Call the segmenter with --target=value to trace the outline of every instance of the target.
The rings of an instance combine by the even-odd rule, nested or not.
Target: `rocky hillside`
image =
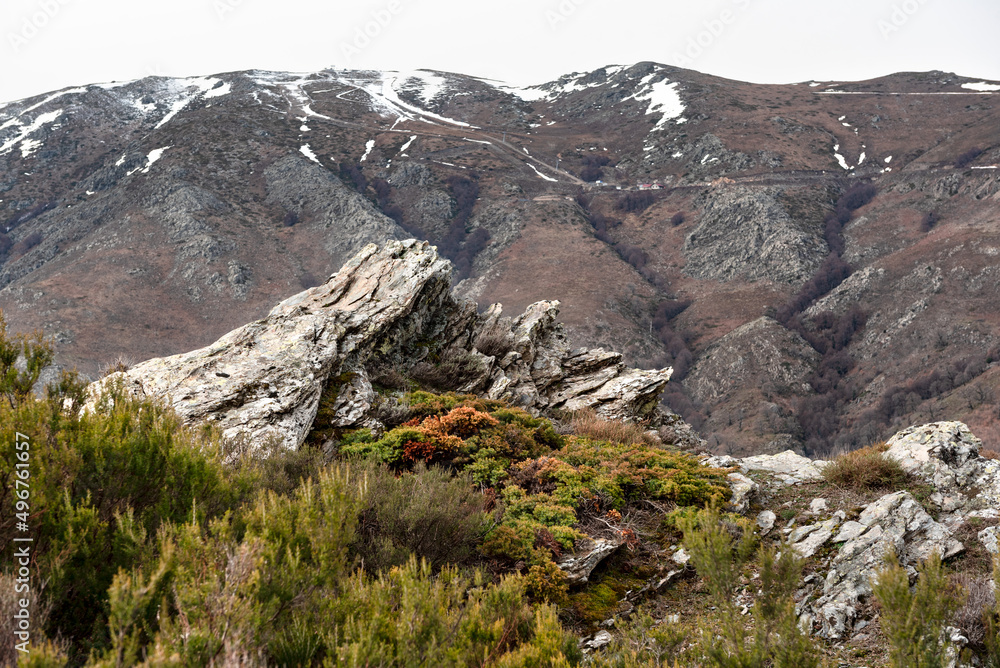
[[[913,575],[935,555],[948,562],[965,593],[945,638],[951,657],[982,655],[987,631],[975,606],[987,605],[992,558],[999,554],[1000,463],[963,422],[940,422],[902,430],[883,445],[862,450],[835,461],[813,460],[791,451],[740,458],[710,455],[685,423],[656,407],[672,371],[626,370],[618,353],[569,348],[553,302],[539,302],[515,318],[504,318],[499,303],[480,315],[473,303],[455,299],[450,290],[451,267],[425,242],[408,241],[364,248],[327,282],[283,301],[263,319],[235,330],[204,349],[146,362],[112,374],[89,388],[92,398],[111,391],[119,401],[165,400],[189,426],[215,425],[229,442],[250,444],[259,458],[277,450],[324,450],[329,458],[358,452],[400,466],[412,455],[383,449],[398,434],[431,436],[421,456],[459,470],[466,464],[423,422],[417,431],[398,426],[400,411],[412,411],[412,386],[474,394],[439,420],[472,420],[476,400],[487,406],[513,405],[564,420],[589,410],[600,423],[643,423],[626,438],[645,439],[664,457],[678,446],[697,453],[707,479],[725,492],[723,523],[750,541],[791,551],[799,560],[799,578],[789,590],[797,626],[807,634],[816,654],[885,666],[892,641],[884,602],[877,607],[874,575],[891,555]],[[600,524],[582,505],[571,528],[536,515],[553,535],[572,530],[575,539],[552,552],[570,598],[565,617],[580,636],[580,647],[599,661],[634,641],[632,624],[645,614],[686,634],[705,611],[699,582],[711,581],[698,557],[693,528],[652,500],[660,497],[645,488],[653,513],[647,516],[630,504],[628,518],[611,509]],[[745,363],[769,369],[781,351],[769,347],[767,330],[777,328],[781,347],[799,345],[816,354],[770,318],[762,318],[734,331],[732,344],[745,350],[742,359],[729,359],[726,346],[711,347],[706,356],[724,368]],[[731,593],[736,608],[760,610],[764,600],[753,579],[767,576],[765,562],[749,561]],[[522,501],[511,492],[531,478],[519,473],[492,483],[492,494],[501,496],[504,519]],[[568,473],[549,478],[543,462],[521,467],[551,492]],[[789,383],[801,382],[801,371],[784,368],[773,373]],[[694,391],[724,393],[742,381],[738,376],[726,385]],[[621,455],[605,442],[601,467]],[[653,473],[660,464],[652,458],[644,465]],[[577,444],[566,461],[582,456]],[[620,577],[633,584],[622,594]],[[481,473],[477,452],[471,470]],[[485,551],[500,549],[488,538]],[[676,654],[681,662],[695,650]],[[588,429],[575,417],[573,427]],[[647,542],[654,533],[661,545]]]
[[[805,82],[783,86],[746,84],[652,63],[602,68],[525,90],[451,73],[327,71],[297,75],[258,71],[84,86],[0,105],[0,305],[17,331],[41,328],[58,340],[57,362],[94,376],[121,353],[138,361],[202,347],[305,288],[317,286],[368,243],[410,238],[428,240],[454,263],[458,293],[485,307],[499,301],[516,313],[541,300],[558,298],[570,345],[615,348],[630,365],[676,369],[665,399],[702,433],[715,451],[742,454],[794,449],[819,455],[865,445],[912,423],[948,417],[965,420],[980,434],[995,434],[998,332],[995,264],[1000,173],[998,84],[941,72],[903,73],[864,82]]]
[[[739,458],[712,454],[686,423],[658,405],[673,370],[630,370],[619,353],[570,346],[553,302],[539,302],[509,319],[498,303],[483,312],[451,291],[452,266],[427,242],[409,240],[366,246],[328,280],[278,303],[263,319],[239,327],[205,348],[116,370],[87,387],[68,376],[43,399],[29,392],[36,368],[19,369],[7,353],[0,355],[0,440],[11,462],[16,441],[31,444],[32,514],[2,521],[6,534],[30,532],[37,550],[31,576],[32,652],[57,665],[141,665],[141,655],[205,665],[407,665],[407,656],[430,656],[436,665],[729,665],[736,655],[780,666],[908,666],[928,657],[955,666],[982,665],[1000,655],[993,563],[1000,565],[1000,456],[958,421],[904,428],[887,441],[825,461],[788,451]],[[763,317],[738,329],[733,345],[746,345],[748,362],[769,369],[777,352],[760,342],[779,322]],[[0,326],[0,352],[43,344],[12,338]],[[723,349],[709,349],[721,367],[740,365]],[[4,610],[26,607],[8,596],[0,598]],[[724,394],[729,385],[699,388]],[[1,501],[15,503],[10,485]]]

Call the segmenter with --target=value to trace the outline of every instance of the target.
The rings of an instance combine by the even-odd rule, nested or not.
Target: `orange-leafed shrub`
[[[485,429],[499,425],[499,420],[486,413],[467,406],[460,406],[455,408],[439,420],[449,434],[465,439],[470,437]]]

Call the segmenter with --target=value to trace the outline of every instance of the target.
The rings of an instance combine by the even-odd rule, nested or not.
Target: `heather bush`
[[[202,519],[221,513],[248,496],[253,486],[247,478],[226,473],[217,440],[212,433],[183,428],[173,413],[155,404],[114,394],[95,411],[81,414],[64,408],[61,401],[43,401],[28,397],[12,409],[7,405],[0,415],[0,449],[3,453],[2,474],[10,479],[16,430],[28,436],[31,442],[32,526],[39,577],[45,576],[50,638],[58,632],[72,643],[75,660],[107,642],[102,603],[117,570],[147,552],[146,540],[168,522],[182,521],[193,516]],[[0,497],[7,507],[13,507],[13,485],[4,485]],[[14,517],[2,520],[4,533],[12,533]]]
[[[464,564],[474,555],[488,527],[489,515],[485,511],[487,500],[465,476],[453,476],[446,470],[418,465],[412,475],[396,476],[385,466],[370,461],[360,466],[360,472],[367,479],[367,498],[360,515],[354,549],[367,570],[374,572],[405,564],[412,555],[427,561],[433,569],[438,570],[447,564]]]
[[[575,435],[596,440],[604,440],[622,444],[635,444],[657,445],[657,440],[647,434],[642,425],[618,421],[611,421],[600,418],[593,409],[584,409],[574,413],[570,422],[571,427]]]
[[[756,540],[746,518],[726,519],[714,506],[700,512],[683,514],[677,521],[684,533],[684,544],[699,575],[705,580],[715,611],[712,616],[702,621],[699,644],[693,652],[699,655],[703,665],[724,667],[739,666],[772,666],[776,668],[804,668],[821,666],[821,654],[811,639],[798,628],[793,596],[800,583],[803,562],[788,545],[783,546],[779,557],[773,547],[762,547],[756,552],[760,571],[760,592],[751,610],[754,626],[752,633],[746,631],[742,610],[732,601],[740,580],[741,567],[753,556]]]
[[[508,318],[499,318],[488,327],[482,330],[475,339],[474,346],[480,353],[500,359],[513,349],[515,341],[512,329],[512,321]]]
[[[471,352],[460,349],[453,348],[446,350],[436,361],[423,361],[416,364],[410,371],[410,377],[420,385],[435,390],[444,390],[449,388],[462,387],[482,376],[488,369],[481,357]]]
[[[2,309],[0,309],[0,398],[5,398],[12,408],[25,400],[37,381],[42,371],[53,359],[52,347],[44,341],[41,333],[10,335],[7,330],[7,325]],[[17,364],[19,358],[24,363],[20,369]]]

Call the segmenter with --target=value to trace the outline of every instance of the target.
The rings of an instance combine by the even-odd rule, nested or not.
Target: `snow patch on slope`
[[[300,147],[300,152],[307,158],[317,164],[322,164],[318,158],[308,144],[308,143]]]
[[[19,116],[0,126],[0,130],[10,127],[16,124],[20,126],[20,132],[11,139],[0,145],[0,155],[6,154],[18,144],[25,140],[32,134],[46,125],[53,122],[63,114],[63,110],[59,109],[54,111],[44,113],[39,115],[27,126],[20,124]],[[41,143],[33,140],[28,155],[36,149]],[[31,108],[37,108],[41,103]],[[22,155],[24,155],[24,151],[22,147]]]
[[[1000,91],[1000,85],[994,84],[990,84],[986,82],[978,82],[976,83],[968,83],[962,84],[961,88],[982,92],[995,92]]]
[[[211,97],[207,94],[213,91],[220,80],[212,77],[194,77],[182,79],[168,79],[168,86],[172,100],[168,112],[153,129],[158,129],[162,127],[189,105],[197,99]],[[224,84],[218,90],[226,88]]]
[[[168,146],[166,147],[152,150],[147,156],[147,165],[140,171],[143,173],[148,173],[152,165],[162,157],[163,153],[172,147]]]
[[[360,158],[359,162],[365,162],[369,156],[375,145],[375,140],[371,139],[366,142],[366,148],[365,152],[361,158]]]
[[[632,99],[649,102],[646,114],[662,113],[661,117],[654,128],[654,131],[662,128],[668,121],[680,118],[683,114],[686,108],[678,90],[679,82],[670,82],[667,78],[655,83],[650,83],[651,79],[655,77],[655,73],[646,77],[641,81],[639,90],[631,96],[627,97],[623,101]]]
[[[395,89],[396,82],[400,79],[399,73],[387,72],[382,74],[380,89],[376,92],[374,84],[364,88],[374,99],[378,99],[383,104],[400,109],[409,114],[421,117],[426,121],[430,119],[448,124],[466,128],[479,129],[471,124],[442,116],[409,104],[401,99]]]
[[[532,168],[537,175],[541,178],[547,181],[554,182],[558,182],[558,180],[550,177],[542,173],[532,164],[528,161],[527,165]]]
[[[445,78],[436,73],[424,70],[418,70],[410,72],[402,73],[401,79],[406,87],[416,86],[418,89],[416,96],[425,104],[431,104],[436,97],[446,90],[447,86],[447,82]]]

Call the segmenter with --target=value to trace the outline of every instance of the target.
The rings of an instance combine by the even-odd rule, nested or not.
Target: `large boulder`
[[[672,421],[658,409],[660,396],[670,377],[671,369],[646,371],[626,368],[619,353],[572,348],[556,319],[559,302],[539,302],[513,320],[502,318],[499,304],[480,316],[474,303],[455,300],[450,291],[451,264],[426,242],[407,241],[367,246],[326,282],[281,302],[263,319],[233,331],[207,347],[189,353],[146,361],[125,372],[110,375],[92,388],[94,395],[113,384],[134,396],[157,398],[170,404],[187,423],[213,422],[230,438],[244,436],[257,444],[275,438],[289,448],[298,448],[310,432],[324,392],[333,405],[332,427],[377,426],[372,409],[377,400],[369,379],[375,367],[411,370],[419,364],[429,367],[449,359],[461,370],[448,390],[472,392],[518,404],[535,413],[591,408],[604,418],[649,420],[653,428]],[[483,344],[485,334],[491,335],[492,345]]]

